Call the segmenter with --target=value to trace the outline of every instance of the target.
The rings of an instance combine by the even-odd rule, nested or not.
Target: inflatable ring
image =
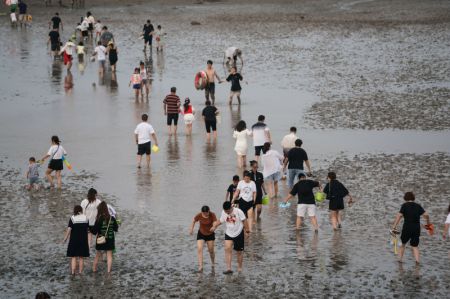
[[[207,76],[205,72],[203,71],[199,71],[195,76],[194,83],[195,87],[197,90],[201,90],[205,89],[207,82]]]

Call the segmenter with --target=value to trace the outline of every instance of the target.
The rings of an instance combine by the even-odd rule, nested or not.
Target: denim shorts
[[[277,181],[279,181],[281,178],[282,177],[281,172],[277,172],[275,173],[274,173],[270,175],[269,176],[264,178],[264,180]]]

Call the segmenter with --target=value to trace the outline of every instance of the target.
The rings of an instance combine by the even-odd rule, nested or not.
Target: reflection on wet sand
[[[50,78],[51,80],[52,85],[55,89],[56,91],[60,90],[61,86],[62,72],[62,65],[61,61],[57,60],[54,60],[51,66]]]
[[[165,67],[165,62],[164,53],[162,52],[157,52],[156,59],[156,64],[158,72],[159,77],[159,81],[161,81],[163,80],[163,76]]]
[[[332,238],[331,242],[330,253],[331,267],[335,270],[337,271],[345,269],[345,267],[348,263],[348,259],[347,250],[345,246],[346,242],[345,243],[345,239],[341,233],[341,230],[339,230],[334,232]]]
[[[206,143],[204,147],[205,158],[210,162],[212,162],[216,160],[216,159],[217,139],[212,139],[214,140],[210,140],[206,141]]]
[[[297,247],[296,247],[298,259],[307,261],[308,260],[315,260],[317,257],[318,242],[319,240],[318,233],[313,233],[312,236],[313,234],[310,244],[307,240],[305,243],[305,231],[297,231],[296,233]]]
[[[192,162],[192,149],[193,151],[192,135],[188,136],[186,136],[185,140],[185,144],[184,148],[185,158],[187,162]]]
[[[176,136],[173,137],[175,138],[169,138],[166,143],[167,153],[167,159],[169,163],[169,164],[173,164],[177,162],[180,158],[179,151],[178,137]]]
[[[71,71],[68,70],[66,75],[64,79],[64,85],[65,93],[68,95],[72,93],[74,84],[73,83],[73,76],[71,72]]]
[[[109,88],[110,86],[110,92],[112,95],[116,95],[118,92],[118,86],[117,77],[115,72],[111,73],[111,78]]]
[[[231,105],[229,107],[230,111],[231,121],[231,126],[233,129],[236,125],[241,119],[241,106],[239,105],[235,106]],[[247,124],[247,128],[249,125],[250,124]]]

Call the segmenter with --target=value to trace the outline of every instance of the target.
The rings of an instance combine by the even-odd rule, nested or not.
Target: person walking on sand
[[[63,169],[63,156],[68,155],[64,148],[60,145],[60,141],[58,136],[51,136],[51,146],[47,153],[40,161],[43,162],[48,158],[50,158],[50,161],[48,165],[48,168],[45,174],[50,185],[49,188],[53,188],[54,186],[52,172],[55,171],[57,181],[57,185],[58,189],[61,189],[62,182],[61,177],[61,172]]]
[[[97,197],[97,192],[94,188],[90,188],[88,191],[87,198],[83,200],[82,201],[80,205],[83,209],[83,213],[87,218],[89,222],[89,226],[88,239],[89,247],[91,247],[92,243],[94,227],[98,211],[98,209],[97,211],[98,206],[101,202]]]
[[[113,252],[115,249],[115,234],[118,230],[118,224],[114,216],[110,215],[107,203],[104,201],[99,204],[98,208],[98,212],[95,225],[94,226],[94,232],[96,235],[96,253],[93,264],[93,272],[97,272],[97,268],[99,260],[101,261],[103,256],[103,252],[106,252],[107,262],[107,272],[110,273],[112,269],[113,256]]]
[[[176,93],[176,87],[172,87],[171,89],[171,93],[165,97],[164,102],[163,100],[164,106],[164,113],[167,117],[167,123],[169,135],[170,137],[172,134],[176,136],[177,131],[177,127],[181,102],[180,99]],[[173,131],[172,128],[172,122],[173,124]]]
[[[147,70],[143,61],[140,61],[139,67],[141,79],[142,79],[141,84],[141,97],[143,100],[144,92],[144,88],[145,90],[146,98],[147,102],[149,98],[150,86],[150,82],[149,75],[147,72]]]
[[[404,197],[405,203],[401,207],[400,211],[399,211],[393,224],[392,231],[395,231],[397,226],[402,218],[404,218],[403,226],[400,238],[402,243],[399,252],[399,261],[401,264],[406,246],[409,241],[412,248],[413,254],[417,265],[420,261],[419,254],[419,248],[418,248],[420,236],[420,218],[422,215],[425,219],[428,225],[430,225],[430,218],[428,214],[422,207],[422,206],[414,202],[415,200],[415,195],[411,192],[405,192]]]
[[[206,242],[208,249],[211,261],[212,270],[215,266],[215,254],[214,249],[215,237],[215,233],[211,231],[212,226],[217,220],[216,215],[212,212],[211,212],[209,207],[205,205],[201,208],[201,212],[197,214],[194,218],[189,231],[190,235],[193,235],[194,228],[196,223],[199,222],[199,229],[197,233],[197,244],[198,266],[198,271],[200,274],[203,270],[203,247]]]
[[[302,224],[302,220],[307,213],[310,218],[312,224],[316,233],[318,232],[318,224],[316,216],[316,205],[313,190],[314,188],[319,187],[320,189],[320,182],[307,179],[306,180],[306,176],[303,172],[298,175],[299,180],[293,187],[288,195],[285,200],[285,204],[292,198],[296,195],[298,196],[297,216],[296,223],[296,229],[299,230]]]
[[[341,228],[341,211],[344,210],[344,199],[347,195],[349,198],[349,204],[353,203],[353,198],[345,186],[340,182],[336,178],[336,172],[329,172],[327,178],[328,182],[324,187],[323,191],[327,196],[329,203],[330,217],[332,224],[334,230]]]
[[[295,147],[289,150],[288,155],[284,159],[283,174],[288,167],[288,187],[290,190],[293,186],[297,177],[301,173],[307,174],[311,177],[311,166],[306,151],[301,147],[303,143],[301,139],[297,139],[295,142]],[[304,168],[304,163],[308,169],[308,173],[305,173]]]
[[[266,185],[268,192],[270,198],[274,198],[278,196],[278,183],[281,178],[281,170],[282,168],[281,164],[283,160],[283,156],[277,151],[271,149],[271,144],[268,142],[266,142],[263,147],[262,151],[263,151],[262,161],[263,169],[263,174]]]
[[[73,42],[72,40],[68,40],[64,46],[60,51],[59,53],[60,55],[63,54],[63,57],[64,65],[66,65],[68,71],[70,71],[72,65],[73,55],[76,48],[76,46]]]
[[[237,188],[238,182],[239,184],[240,179],[238,175],[234,175],[232,179],[232,184],[230,184],[227,190],[225,200],[226,201],[230,200],[228,201],[232,202],[233,200],[233,198]]]
[[[242,88],[241,87],[240,83],[243,79],[243,78],[240,73],[237,73],[236,68],[237,67],[232,67],[229,75],[226,80],[226,81],[231,82],[231,88],[228,105],[232,105],[233,97],[236,96],[237,98],[239,106],[241,103],[241,99],[240,97]]]
[[[88,221],[87,217],[83,214],[81,205],[76,205],[74,208],[74,212],[70,219],[63,241],[64,244],[70,236],[69,242],[67,250],[67,257],[71,257],[71,274],[75,275],[76,270],[77,266],[77,258],[78,260],[78,273],[82,275],[84,264],[84,259],[90,256],[89,252],[88,237]]]
[[[284,136],[281,142],[281,145],[283,149],[283,154],[286,160],[289,151],[290,149],[295,147],[295,140],[299,139],[300,138],[296,135],[297,131],[297,128],[295,127],[290,127],[290,133]],[[286,179],[286,172],[284,171],[282,180],[283,179]]]
[[[157,139],[156,134],[152,126],[148,122],[148,114],[142,114],[142,123],[138,124],[134,132],[135,136],[136,144],[138,145],[137,158],[137,168],[141,168],[142,155],[146,154],[146,158],[147,166],[148,168],[150,166],[151,154],[151,137],[153,140],[155,145],[158,146],[158,142]]]
[[[155,39],[157,43],[156,46],[157,52],[161,52],[163,51],[164,43],[164,35],[166,35],[166,34],[163,30],[161,26],[162,25],[158,25],[156,30],[155,33]]]
[[[241,60],[242,67],[244,63],[242,56],[242,51],[236,47],[232,46],[234,47],[230,47],[225,50],[224,57],[225,64],[228,68],[229,69],[233,67],[237,67],[237,63],[238,57],[240,61]]]
[[[92,57],[93,57],[97,56],[99,67],[99,73],[102,77],[105,71],[106,55],[107,51],[105,47],[105,45],[104,47],[100,41],[97,44],[97,45],[94,50]]]
[[[236,124],[235,129],[233,133],[233,138],[237,140],[236,141],[234,149],[236,151],[237,157],[237,164],[238,168],[245,168],[246,166],[246,158],[248,146],[247,143],[247,137],[251,135],[251,131],[247,129],[245,121],[241,120]]]
[[[218,75],[215,69],[214,69],[212,60],[208,60],[207,63],[207,67],[205,71],[207,78],[207,83],[205,89],[205,95],[206,101],[211,101],[213,106],[215,105],[215,78],[217,78],[219,83],[223,82],[222,81]]]
[[[262,173],[258,171],[258,162],[254,160],[253,159],[250,163],[251,170],[249,171],[250,175],[252,181],[255,182],[256,188],[256,193],[255,204],[253,208],[254,212],[254,218],[255,224],[260,218],[260,217],[262,210],[262,203],[263,191],[265,195],[267,193],[264,186],[264,177]]]
[[[57,29],[53,29],[48,33],[49,38],[47,43],[47,47],[49,43],[50,45],[51,53],[52,53],[54,60],[59,54],[61,41],[60,40],[60,35]]]
[[[135,100],[138,101],[139,99],[139,95],[141,91],[142,85],[142,78],[140,74],[139,68],[135,68],[134,71],[134,72],[131,76],[129,84],[130,87],[131,85],[135,92]]]
[[[19,13],[19,17],[18,19],[20,23],[21,29],[23,25],[24,25],[26,29],[28,21],[27,18],[27,5],[23,0],[19,0],[18,3]]]
[[[183,117],[185,125],[186,126],[185,131],[187,136],[191,136],[192,134],[192,125],[195,119],[195,110],[189,98],[186,98],[184,102],[183,109],[182,114],[183,112]]]
[[[60,27],[62,32],[63,30],[63,23],[60,17],[58,12],[56,12],[54,16],[53,16],[49,22],[49,29],[56,29],[58,32]]]
[[[114,43],[111,40],[108,44],[107,50],[106,53],[108,56],[111,69],[112,72],[116,72],[116,64],[118,60],[118,50]]]
[[[213,136],[214,140],[217,139],[217,116],[219,113],[218,109],[214,106],[212,106],[210,101],[206,101],[205,103],[206,107],[203,109],[202,114],[203,119],[205,124],[206,131],[206,135],[208,142],[210,139],[210,135],[211,131],[213,132]]]
[[[154,31],[154,27],[149,18],[146,23],[143,27],[144,48],[143,52],[146,52],[147,43],[148,44],[150,49],[150,54],[152,51],[152,42]]]
[[[26,177],[28,181],[28,185],[26,187],[27,190],[31,190],[34,188],[35,190],[39,190],[39,166],[40,166],[36,161],[34,157],[30,157],[29,159],[29,163],[28,168],[26,173]]]
[[[239,209],[242,210],[246,217],[249,225],[249,231],[252,232],[253,210],[253,206],[255,205],[256,195],[257,194],[256,185],[251,179],[250,172],[245,170],[243,173],[243,179],[238,184],[235,192],[233,198],[233,204],[237,201],[239,205]]]
[[[255,155],[256,161],[259,161],[260,155],[264,145],[264,143],[268,142],[271,143],[271,138],[270,131],[268,127],[265,123],[265,116],[263,115],[259,115],[258,118],[258,122],[253,125],[251,129],[253,138],[253,143],[255,151]]]
[[[244,231],[247,235],[249,232],[249,226],[246,218],[243,212],[239,209],[232,206],[231,202],[227,201],[223,203],[223,210],[220,219],[214,223],[210,231],[214,232],[220,224],[226,223],[225,240],[225,253],[226,271],[222,272],[226,275],[232,274],[234,272],[231,270],[232,254],[232,248],[236,251],[237,256],[238,268],[238,272],[242,272],[243,264],[243,254],[245,243]]]

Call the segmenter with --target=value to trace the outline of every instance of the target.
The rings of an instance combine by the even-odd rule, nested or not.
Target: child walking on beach
[[[37,164],[35,158],[30,156],[29,160],[29,164],[28,169],[26,173],[26,177],[30,183],[26,186],[27,190],[31,190],[33,187],[37,190],[39,190],[39,184],[38,186],[39,180],[39,164]]]
[[[141,89],[141,86],[142,78],[140,74],[140,70],[139,68],[135,68],[130,80],[129,85],[130,87],[132,84],[132,87],[135,91],[135,98],[138,102]]]
[[[194,114],[195,114],[195,110],[192,104],[191,103],[189,98],[186,98],[184,103],[182,112],[183,114],[183,118],[185,123],[186,129],[186,135],[188,136],[192,135],[192,125],[195,119]]]
[[[78,268],[79,274],[82,274],[84,265],[83,260],[85,257],[89,257],[88,234],[88,225],[89,223],[87,217],[83,213],[82,207],[79,205],[74,206],[74,211],[69,221],[68,227],[64,236],[63,243],[69,238],[69,242],[67,250],[67,256],[71,258],[71,274],[74,275],[77,267],[77,258],[78,260]]]
[[[237,186],[240,180],[239,176],[238,175],[234,175],[232,180],[232,184],[230,184],[227,190],[226,197],[225,196],[225,201],[229,201],[232,202],[235,191],[236,193]]]

